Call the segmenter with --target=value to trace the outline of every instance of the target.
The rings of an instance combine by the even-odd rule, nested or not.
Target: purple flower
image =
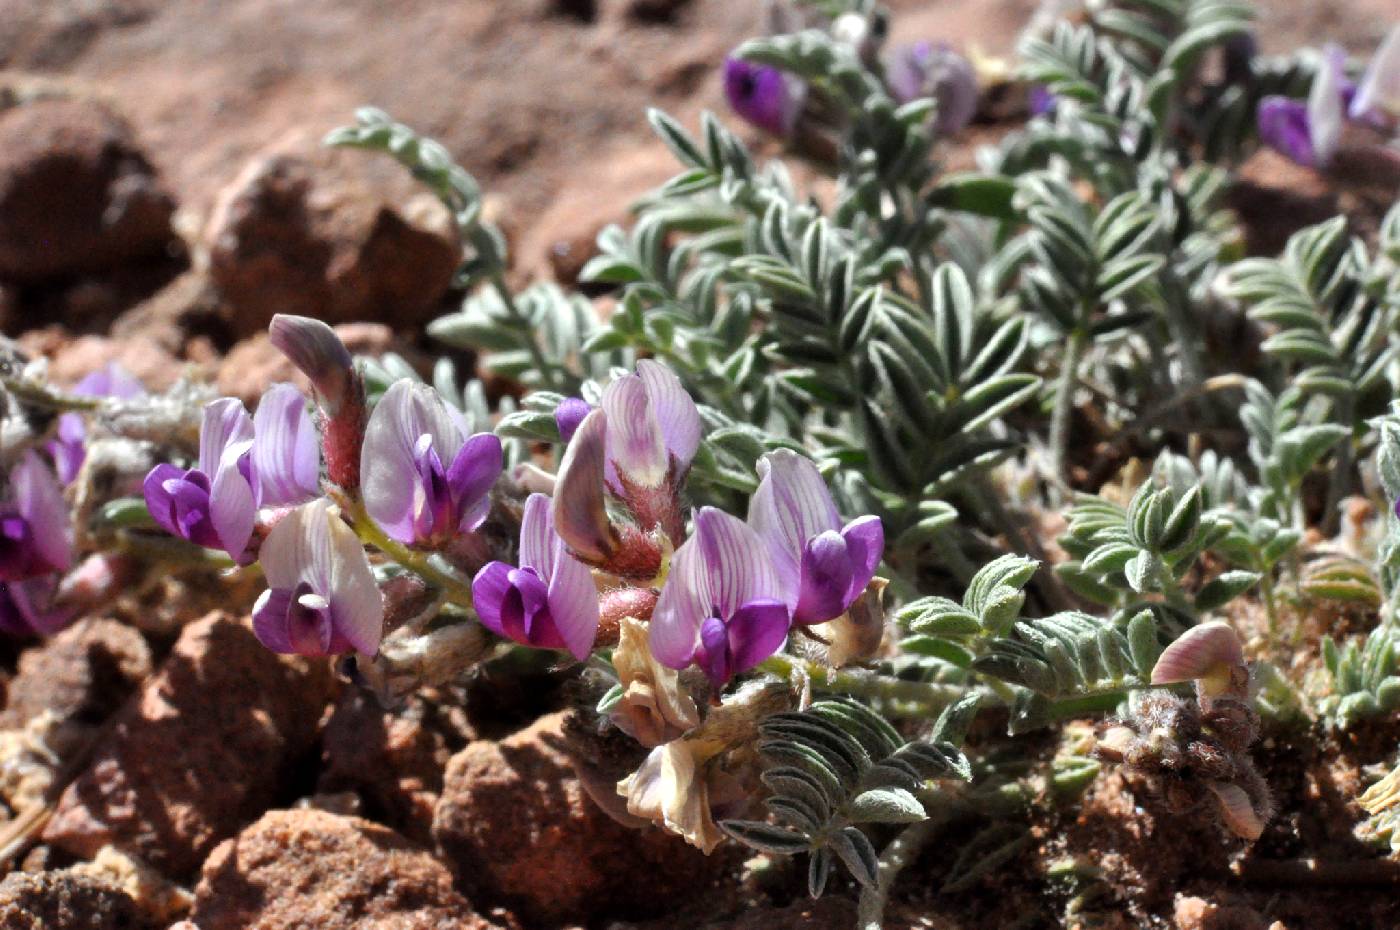
[[[258,555],[269,587],[259,598],[253,610],[253,628],[260,641],[274,652],[307,655],[338,654],[354,650],[371,656],[378,651],[385,608],[361,542],[324,497],[294,509],[272,528]]]
[[[8,494],[0,504],[0,582],[15,582],[65,570],[70,566],[72,558],[72,531],[70,517],[61,488],[53,473],[34,451],[27,449],[10,472]]]
[[[1345,52],[1333,44],[1324,50],[1324,62],[1315,75],[1306,103],[1286,97],[1270,96],[1261,99],[1257,113],[1258,132],[1263,142],[1296,163],[1308,167],[1322,168],[1329,163],[1340,142],[1348,99],[1355,93],[1355,86],[1345,78]]]
[[[662,488],[671,478],[673,485],[685,474],[699,446],[701,425],[698,409],[678,378],[668,367],[650,359],[637,362],[635,373],[621,376],[612,381],[603,392],[602,408],[607,414],[607,476],[610,482],[619,487]]]
[[[730,105],[737,114],[749,122],[773,134],[784,137],[791,135],[801,111],[806,88],[806,84],[774,67],[755,64],[730,56],[725,60],[723,78],[725,95]]]
[[[447,405],[431,387],[404,378],[392,385],[371,414],[365,436],[360,469],[364,501],[369,514],[390,537],[407,544],[437,548],[459,534],[474,531],[485,518],[491,505],[488,492],[503,469],[503,454],[500,440],[488,432],[467,436],[467,427],[459,412]]]
[[[696,662],[716,687],[721,687],[735,675],[751,669],[782,646],[791,623],[780,579],[759,536],[744,522],[713,507],[703,507],[696,513],[693,534],[675,553],[668,578],[653,613],[650,625],[650,646],[655,657],[666,666],[679,669]]]
[[[519,554],[520,568],[496,560],[482,568],[473,581],[473,602],[482,624],[499,635],[536,648],[566,649],[580,661],[586,660],[593,646],[599,623],[598,595],[589,568],[572,556],[554,529],[550,498],[534,493],[527,500],[523,515]]]
[[[199,461],[194,469],[184,470],[169,464],[159,465],[148,474],[142,486],[147,505],[155,521],[170,533],[205,547],[221,549],[237,560],[246,561],[259,508],[292,506],[318,496],[319,467],[315,431],[301,393],[291,384],[277,384],[266,393],[253,418],[236,398],[222,398],[207,404],[201,429]]]
[[[972,121],[978,105],[978,87],[975,71],[968,60],[944,43],[934,44],[925,41],[893,48],[886,57],[885,66],[886,81],[891,93],[898,102],[903,103],[926,97],[933,97],[937,104],[934,129],[941,136],[954,135]]]
[[[556,424],[563,442],[568,443],[586,416],[591,412],[592,408],[588,402],[579,397],[566,397],[557,407],[554,414]]]
[[[1037,84],[1030,87],[1028,103],[1030,114],[1036,116],[1049,115],[1056,109],[1058,102],[1056,95],[1044,85]]]
[[[1382,124],[1391,120],[1400,119],[1400,24],[1396,24],[1391,30],[1371,60],[1351,100],[1349,114],[1351,118],[1374,124]]]
[[[60,481],[67,485],[76,478],[85,459],[86,424],[82,414],[75,412],[61,414],[58,419],[55,438],[47,447],[54,461]],[[77,383],[71,393],[80,396],[130,398],[144,395],[144,386],[117,362],[110,362],[107,366],[91,373]]]
[[[60,630],[72,620],[75,614],[72,610],[54,609],[50,606],[55,589],[55,579],[51,576],[20,581],[0,583],[0,631],[16,636],[52,635]]]
[[[866,589],[882,556],[884,544],[883,528],[878,516],[864,516],[843,525],[828,489],[812,461],[790,450],[780,449],[764,457],[757,465],[761,481],[750,503],[749,523],[767,547],[796,624],[807,625],[828,621],[843,614]]]

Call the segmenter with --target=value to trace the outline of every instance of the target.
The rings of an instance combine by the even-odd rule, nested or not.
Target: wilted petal
[[[1250,841],[1258,840],[1266,824],[1260,817],[1247,793],[1239,785],[1214,781],[1207,784],[1216,797],[1223,820],[1233,833]]]
[[[36,566],[46,566],[47,570],[58,571],[68,568],[72,559],[72,533],[71,518],[56,476],[34,451],[28,450],[10,473],[11,491],[18,514],[28,523],[37,557]]]
[[[1306,103],[1281,96],[1267,96],[1260,101],[1257,112],[1258,133],[1263,143],[1298,164],[1311,167],[1318,163],[1314,152]]]
[[[697,754],[696,748],[689,740],[675,740],[652,750],[637,772],[618,783],[618,793],[628,799],[628,812],[633,815],[659,821],[690,843],[708,854],[721,842],[723,836],[713,821],[710,809],[708,787],[703,769],[704,759]]]
[[[623,696],[612,712],[612,719],[618,726],[644,746],[653,747],[679,736],[699,723],[698,710],[692,698],[681,686],[676,672],[658,663],[649,649],[647,624],[632,617],[623,617],[619,624],[619,642],[613,653],[612,662],[623,690]]]
[[[1227,670],[1244,665],[1243,649],[1237,634],[1229,624],[1222,621],[1213,621],[1190,628],[1166,648],[1158,659],[1152,671],[1151,682],[1154,686],[1203,679],[1220,675],[1222,669]]]
[[[607,516],[605,500],[605,462],[609,425],[606,411],[596,409],[586,417],[568,446],[561,463],[552,504],[555,530],[575,553],[586,560],[598,563],[606,561],[617,549],[619,539]]]
[[[205,405],[200,437],[199,470],[210,477],[216,473],[228,447],[236,443],[251,442],[254,437],[254,428],[252,420],[241,402],[233,398],[221,398]]]
[[[701,436],[701,423],[698,408],[673,371],[661,363],[651,360],[640,360],[636,366],[636,374],[645,384],[652,412],[660,429],[666,450],[676,462],[678,472],[683,473],[687,470],[698,448]]]
[[[665,440],[653,409],[645,382],[637,375],[626,375],[611,382],[603,393],[602,408],[608,416],[607,455],[609,462],[625,480],[637,485],[650,488],[660,487],[665,481],[669,470]]]
[[[727,100],[736,113],[746,120],[776,135],[789,136],[795,127],[805,93],[805,84],[773,67],[755,64],[731,57],[726,59],[724,67],[724,88]]]
[[[568,443],[586,416],[591,412],[592,408],[588,402],[578,397],[567,397],[556,407],[554,418],[562,440]]]
[[[335,417],[354,381],[352,356],[332,328],[321,321],[301,316],[278,314],[273,317],[269,329],[270,341],[310,380],[329,416]]]
[[[262,398],[253,419],[254,437],[251,462],[255,495],[259,507],[289,506],[305,502],[319,495],[319,436],[301,393],[292,384],[280,383],[271,387]]]
[[[1324,61],[1314,78],[1307,104],[1307,111],[1312,151],[1316,166],[1324,166],[1330,161],[1340,141],[1345,115],[1343,92],[1345,52],[1332,44],[1324,50]]]
[[[790,450],[780,449],[766,455],[758,461],[759,486],[750,501],[749,522],[765,544],[790,604],[795,604],[800,580],[800,562],[807,540],[825,531],[841,529],[840,518],[826,484],[812,461]]]
[[[1351,102],[1350,115],[1353,119],[1369,120],[1373,121],[1387,117],[1394,119],[1400,118],[1400,23],[1392,28],[1371,60]]]

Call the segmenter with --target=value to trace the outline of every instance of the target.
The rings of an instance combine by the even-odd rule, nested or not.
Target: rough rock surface
[[[401,167],[359,152],[312,149],[304,154],[300,145],[256,157],[220,195],[204,234],[210,277],[224,300],[226,318],[236,334],[249,335],[264,329],[274,313],[296,313],[335,322],[392,320],[400,328],[410,328],[440,312],[436,305],[449,286],[461,253],[448,211],[431,196],[414,187]]]
[[[595,915],[647,916],[674,911],[688,896],[705,894],[725,857],[706,857],[676,837],[654,828],[634,831],[612,820],[587,798],[565,755],[559,750],[562,713],[555,713],[499,743],[474,742],[451,760],[434,820],[433,833],[459,880],[473,895],[507,902],[522,915],[551,926],[566,921],[582,922]]]
[[[444,771],[453,754],[467,744],[473,735],[460,705],[460,694],[413,696],[402,709],[384,710],[374,696],[360,689],[345,689],[323,733],[323,768],[318,787],[321,792],[355,791],[368,817],[388,824],[415,841],[430,846],[434,808],[442,788]]]
[[[136,142],[127,123],[96,100],[74,99],[44,99],[0,110],[0,278],[26,282],[107,269],[123,262],[162,254],[172,238],[170,221],[174,206]]]
[[[453,887],[451,875],[443,865],[388,828],[361,819],[308,810],[273,811],[215,850],[204,866],[190,920],[201,930],[476,930],[493,930],[497,925],[477,915]]]
[[[309,751],[333,684],[325,665],[282,659],[262,648],[248,627],[218,612],[186,627],[162,668],[123,709],[110,736],[97,748],[89,767],[64,793],[43,838],[77,856],[90,857],[107,843],[131,853],[175,878],[193,873],[213,846],[275,803],[287,792],[291,767]]]
[[[0,716],[0,729],[22,728],[35,714],[48,710],[60,718],[99,723],[116,710],[131,691],[152,671],[151,650],[139,633],[128,626],[106,619],[89,619],[72,626],[45,643],[22,653],[15,678],[8,684],[8,701]]]
[[[136,905],[126,893],[96,880],[63,872],[13,872],[0,881],[0,926],[7,930],[145,930],[147,924],[141,920]]]

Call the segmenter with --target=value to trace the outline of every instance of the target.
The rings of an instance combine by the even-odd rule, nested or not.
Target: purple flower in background
[[[1261,99],[1257,113],[1258,131],[1262,142],[1298,164],[1318,168],[1327,166],[1334,154],[1340,141],[1348,102],[1355,93],[1355,85],[1345,78],[1345,53],[1338,46],[1332,45],[1324,49],[1324,61],[1316,73],[1306,102],[1280,96],[1269,96]]]
[[[406,544],[435,547],[460,534],[476,530],[490,509],[489,491],[504,467],[501,441],[489,432],[467,436],[466,421],[429,386],[404,379],[392,385],[371,414],[365,435],[360,470],[364,501],[369,514],[390,537]]]
[[[1380,125],[1400,118],[1400,24],[1396,24],[1391,30],[1371,60],[1350,102],[1349,113],[1350,118]]]
[[[556,408],[554,415],[556,424],[563,442],[568,443],[586,416],[591,412],[592,408],[588,402],[579,397],[566,397]]]
[[[941,136],[955,134],[971,122],[978,106],[978,87],[975,71],[967,59],[944,43],[934,44],[925,41],[893,48],[886,57],[885,66],[886,81],[891,93],[898,102],[903,103],[930,96],[937,102],[934,129]]]
[[[570,554],[563,540],[555,532],[549,497],[534,493],[527,499],[523,516],[519,552],[520,568],[496,560],[482,568],[473,581],[473,603],[483,626],[504,637],[537,648],[566,649],[581,662],[589,656],[599,625],[598,595],[589,569]]]
[[[324,497],[294,509],[272,528],[258,555],[269,587],[257,600],[253,613],[254,632],[262,643],[274,652],[307,655],[338,654],[354,650],[371,656],[377,652],[383,626],[383,601],[361,542]]]
[[[8,494],[0,504],[0,582],[16,582],[68,569],[72,559],[72,532],[69,512],[60,486],[53,473],[34,451],[27,449],[10,472]]]
[[[16,636],[51,635],[58,632],[76,615],[72,610],[57,610],[50,607],[56,587],[53,576],[22,581],[0,583],[0,631]]]
[[[75,412],[61,414],[58,419],[55,438],[47,447],[53,459],[60,481],[65,484],[71,483],[77,476],[85,459],[86,424],[82,414]],[[144,389],[140,382],[118,363],[110,362],[107,366],[89,374],[76,384],[71,393],[79,396],[129,398],[144,395]]]
[[[1044,85],[1037,84],[1030,87],[1028,101],[1029,111],[1032,116],[1050,115],[1056,109],[1058,102],[1056,95]]]
[[[774,565],[795,624],[807,625],[825,622],[843,614],[867,588],[881,559],[884,545],[883,527],[877,516],[863,516],[843,525],[830,493],[813,462],[790,450],[780,449],[762,458],[758,464],[760,483],[750,502],[749,523],[764,542]]]
[[[723,77],[725,95],[730,105],[737,114],[749,122],[773,134],[784,137],[791,135],[801,111],[806,88],[805,83],[773,67],[755,64],[730,56],[725,60]]]
[[[677,483],[687,470],[699,446],[701,425],[698,409],[676,375],[666,365],[650,360],[637,362],[635,373],[614,379],[603,392],[602,408],[607,414],[607,476],[610,482],[624,490],[630,487],[654,489],[663,487],[671,478]]]
[[[206,405],[201,429],[199,461],[194,469],[184,470],[169,464],[158,465],[145,478],[143,489],[148,509],[157,523],[168,532],[204,547],[221,549],[240,562],[248,560],[248,549],[260,507],[287,507],[318,496],[319,459],[314,428],[301,393],[291,384],[277,384],[266,393],[255,417],[250,417],[240,401],[225,397]]]
[[[735,675],[750,669],[775,652],[785,640],[791,622],[783,588],[763,542],[745,522],[710,506],[696,512],[693,535],[677,550],[650,623],[650,646],[654,656],[664,665],[678,669],[697,663],[716,687],[721,687]]]

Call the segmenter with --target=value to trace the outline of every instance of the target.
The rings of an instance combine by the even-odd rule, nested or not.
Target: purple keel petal
[[[852,584],[853,568],[851,556],[843,536],[833,531],[827,531],[811,539],[804,548],[802,561],[800,594],[793,614],[796,622],[804,625],[824,622],[840,615],[847,607],[846,595]]]
[[[735,669],[728,635],[724,622],[717,617],[709,617],[702,624],[699,635],[699,644],[695,653],[695,661],[716,688],[722,688],[733,676]]]
[[[563,442],[568,443],[585,417],[592,411],[591,405],[581,398],[575,397],[566,397],[557,407],[554,414],[556,424]]]
[[[785,640],[789,630],[789,613],[785,604],[775,600],[755,600],[741,607],[726,625],[729,645],[733,663],[732,674],[739,674],[752,669],[779,649]]]
[[[852,521],[841,531],[850,552],[853,572],[850,590],[846,593],[847,607],[865,590],[876,571],[883,555],[884,545],[883,524],[877,516],[865,516]]]
[[[642,360],[637,363],[636,372],[646,387],[651,409],[662,435],[668,455],[675,460],[678,472],[683,474],[688,468],[698,448],[702,429],[698,408],[673,371],[661,363],[650,360]]]
[[[319,437],[303,396],[292,384],[282,383],[272,386],[264,395],[254,416],[254,441],[252,449],[252,470],[256,502],[259,507],[289,506],[303,503],[319,495]]]
[[[791,133],[802,108],[805,85],[773,67],[756,65],[733,57],[726,59],[724,67],[724,88],[727,100],[736,113],[746,120],[776,135],[786,136]]]
[[[472,586],[473,606],[482,625],[498,635],[506,636],[502,614],[507,594],[511,587],[510,576],[515,567],[500,561],[493,561],[484,566],[474,578]]]
[[[1257,113],[1258,133],[1263,143],[1298,164],[1310,167],[1318,164],[1313,148],[1306,106],[1303,102],[1280,96],[1266,96],[1260,102]]]
[[[459,523],[458,530],[465,532],[475,531],[490,510],[481,506],[503,469],[503,452],[500,440],[492,433],[478,433],[467,439],[448,468],[447,482],[457,509]]]
[[[28,450],[11,472],[10,481],[17,511],[28,522],[38,559],[52,570],[64,570],[70,566],[72,558],[72,535],[71,518],[63,497],[62,489],[53,473],[34,451]]]

